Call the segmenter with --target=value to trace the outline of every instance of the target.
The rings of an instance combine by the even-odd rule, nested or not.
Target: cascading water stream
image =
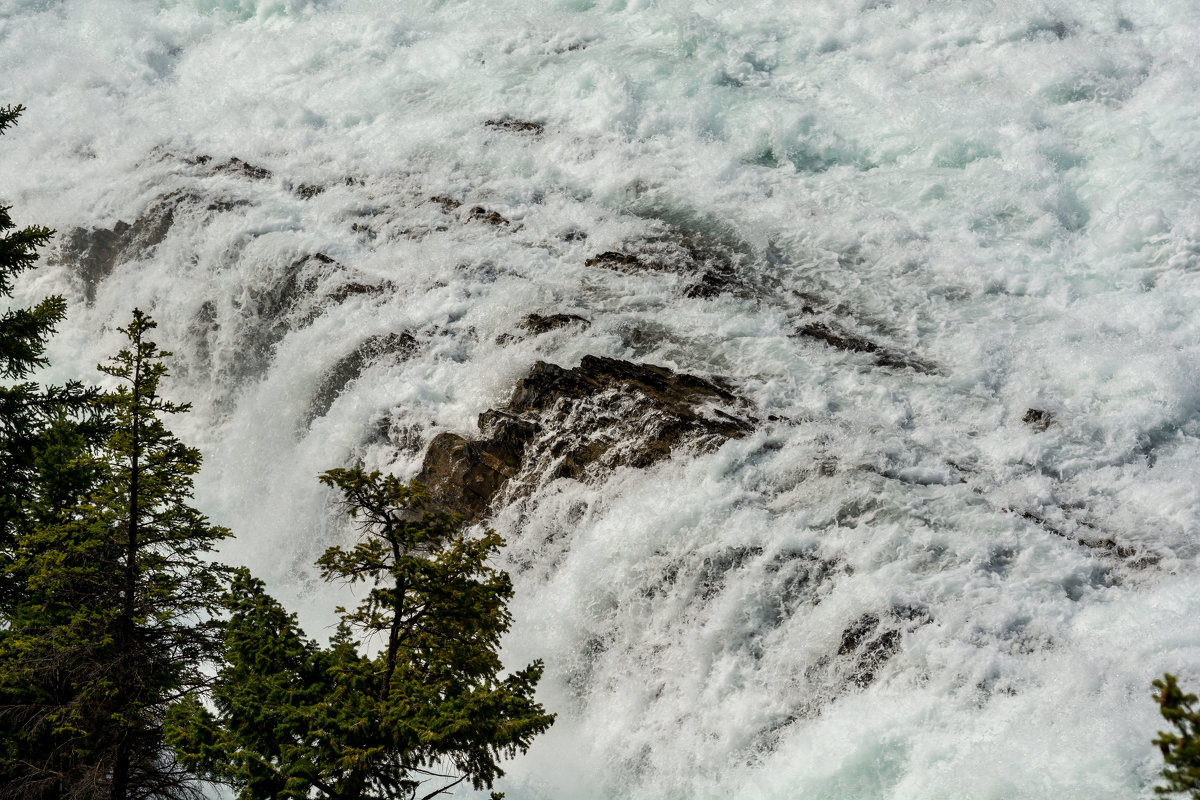
[[[319,582],[312,559],[346,531],[314,475],[351,461],[415,476],[439,433],[488,442],[477,417],[492,408],[517,418],[523,461],[479,518],[509,539],[504,556],[517,588],[505,663],[547,662],[539,697],[560,719],[498,786],[513,798],[1149,798],[1161,761],[1148,742],[1160,725],[1148,683],[1167,669],[1200,686],[1200,496],[1200,147],[1197,3],[971,2],[728,4],[666,0],[457,1],[145,0],[12,0],[0,8],[0,101],[26,104],[20,126],[0,140],[0,196],[19,218],[59,229],[48,263],[20,287],[23,298],[65,293],[71,318],[53,343],[51,378],[88,375],[136,304],[155,316],[160,344],[176,353],[169,393],[196,406],[177,432],[206,454],[198,498],[205,512],[237,533],[224,558],[251,566],[315,636],[329,627],[338,591]],[[602,387],[534,406],[514,404],[513,389],[546,362],[568,370],[608,360],[655,366],[712,384],[668,413],[633,382],[573,373]]]

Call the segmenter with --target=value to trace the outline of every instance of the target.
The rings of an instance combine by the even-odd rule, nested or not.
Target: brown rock
[[[753,428],[752,418],[741,416],[750,406],[720,381],[675,372],[665,367],[587,356],[572,370],[539,361],[516,385],[506,407],[488,410],[479,416],[480,438],[470,441],[453,434],[442,434],[431,444],[418,479],[427,484],[441,506],[475,520],[501,495],[512,500],[555,478],[598,479],[621,466],[643,468],[665,458],[680,446],[712,447],[727,439],[742,437]]]
[[[495,211],[489,211],[481,206],[473,206],[468,213],[468,219],[482,221],[495,226],[509,225],[510,221]]]

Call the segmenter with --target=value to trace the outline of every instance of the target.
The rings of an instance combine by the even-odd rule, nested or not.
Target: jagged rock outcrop
[[[594,479],[622,466],[643,468],[665,458],[680,446],[713,447],[728,439],[742,437],[753,429],[754,418],[748,416],[749,405],[722,381],[675,372],[664,367],[586,355],[578,367],[567,369],[540,361],[518,382],[506,407],[485,411],[479,418],[480,437],[470,440],[453,433],[442,433],[430,443],[418,479],[428,486],[440,506],[460,512],[469,520],[479,519],[501,493],[513,499],[555,478]]]
[[[581,328],[586,328],[590,326],[590,321],[578,315],[562,313],[546,315],[532,313],[527,315],[518,323],[518,327],[534,336],[539,336],[560,328],[570,326],[577,326]],[[526,338],[523,334],[500,334],[496,339],[497,344],[505,344]]]
[[[585,260],[585,265],[628,273],[651,271],[674,272],[689,280],[682,293],[687,297],[706,299],[737,290],[740,286],[738,271],[745,260],[745,254],[723,242],[699,236],[690,236],[674,230],[655,238],[629,243],[620,250],[607,250]]]
[[[188,192],[179,191],[166,194],[154,201],[133,224],[119,219],[111,229],[77,227],[67,233],[60,251],[55,256],[56,261],[70,265],[82,281],[85,297],[90,304],[95,298],[97,287],[119,264],[142,257],[163,241],[174,223],[176,215],[181,206],[203,202],[198,196]],[[214,203],[209,207],[216,211],[225,211],[231,206]]]

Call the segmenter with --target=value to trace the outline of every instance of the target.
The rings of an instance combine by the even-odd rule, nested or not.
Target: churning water
[[[0,140],[0,193],[19,218],[59,229],[54,254],[20,289],[24,300],[59,291],[71,300],[70,320],[53,343],[53,378],[85,374],[120,342],[115,330],[136,304],[159,320],[158,343],[176,352],[169,392],[196,405],[177,430],[207,455],[197,500],[211,518],[236,530],[225,559],[250,565],[319,635],[339,600],[310,564],[344,529],[315,474],[356,460],[411,476],[437,432],[474,433],[477,414],[500,405],[537,359],[571,367],[591,353],[728,379],[759,420],[750,436],[587,483],[560,478],[493,515],[517,589],[505,663],[547,662],[540,698],[560,719],[498,786],[512,798],[1032,799],[1149,797],[1161,761],[1149,742],[1159,724],[1148,683],[1166,669],[1200,685],[1200,62],[1200,2],[1058,0],[748,0],[740,5],[706,0],[0,0],[0,101],[28,106],[19,126]],[[587,259],[640,248],[679,249],[684,269],[611,269]],[[589,323],[514,336],[529,313],[578,315]],[[714,287],[699,292],[689,268],[719,263]]]

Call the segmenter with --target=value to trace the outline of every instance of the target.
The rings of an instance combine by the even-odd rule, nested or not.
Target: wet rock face
[[[677,273],[689,280],[683,291],[685,297],[708,299],[740,288],[738,269],[744,260],[744,254],[725,244],[675,232],[671,232],[660,237],[632,243],[619,250],[607,250],[585,260],[585,265],[627,273],[653,271]]]
[[[518,328],[533,336],[539,336],[567,326],[576,326],[581,329],[589,327],[591,323],[586,319],[578,315],[561,313],[546,315],[532,313],[525,316],[518,324]],[[526,338],[525,334],[515,333],[500,334],[496,339],[497,344],[505,344]]]
[[[306,424],[326,414],[348,385],[355,380],[371,365],[388,357],[401,361],[408,359],[419,349],[416,339],[407,332],[374,335],[362,342],[353,350],[343,357],[325,374],[314,392],[305,420]]]
[[[936,366],[913,355],[881,344],[830,323],[820,322],[812,322],[799,326],[796,331],[797,336],[815,339],[839,350],[871,354],[876,366],[911,370],[925,374],[937,374],[938,370]]]
[[[68,232],[56,260],[72,265],[77,275],[81,278],[86,299],[90,304],[95,298],[97,287],[119,264],[142,257],[163,241],[174,223],[176,214],[182,205],[199,203],[201,198],[191,193],[173,192],[158,198],[133,224],[119,220],[111,229],[97,228],[75,228]],[[212,210],[223,211],[229,209],[213,205]]]
[[[880,668],[900,650],[904,634],[930,622],[930,614],[926,609],[907,607],[891,608],[884,618],[872,613],[864,614],[844,630],[837,655],[843,662],[841,666],[848,669],[845,679],[851,684],[862,689],[874,682]]]
[[[555,478],[591,480],[622,466],[643,468],[665,458],[680,446],[713,447],[728,439],[742,437],[753,429],[753,418],[746,416],[749,405],[721,382],[676,372],[659,366],[588,356],[573,370],[540,361],[516,384],[508,405],[479,415],[480,438],[470,441],[456,434],[442,433],[430,444],[418,480],[426,484],[441,506],[460,512],[470,520],[480,519],[495,498],[514,499]]]

